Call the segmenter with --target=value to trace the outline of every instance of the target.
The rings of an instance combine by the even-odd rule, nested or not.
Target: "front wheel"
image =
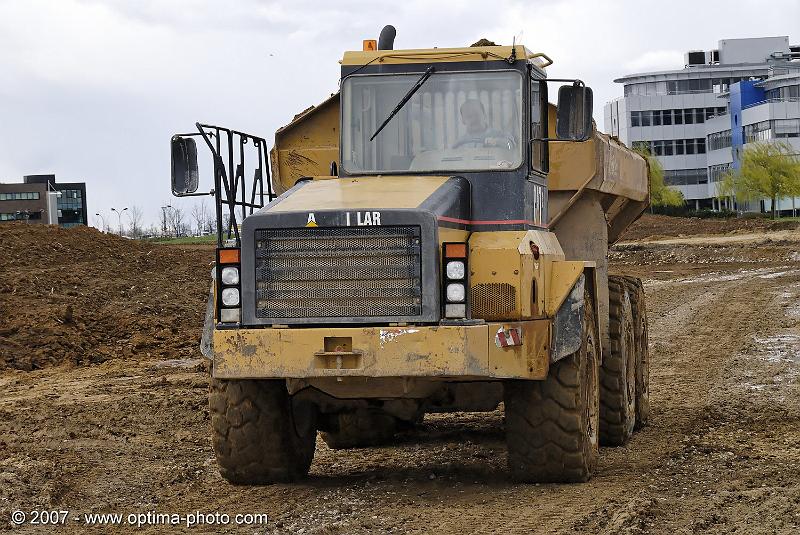
[[[598,368],[599,364],[599,352],[596,337],[596,321],[591,294],[585,292],[582,343],[578,351],[552,364],[545,381],[513,381],[505,384],[506,437],[508,448],[508,463],[512,478],[524,482],[554,482],[558,483],[583,482],[591,478],[598,459],[599,392]]]
[[[312,406],[306,404],[296,405],[292,403],[284,380],[222,380],[212,379],[210,387],[210,404],[213,447],[221,474],[229,482],[237,484],[262,484],[293,481],[306,475],[313,458],[316,439],[315,412]]]

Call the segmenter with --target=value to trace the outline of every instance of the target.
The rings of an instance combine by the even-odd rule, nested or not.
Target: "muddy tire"
[[[388,443],[398,430],[398,420],[393,416],[384,412],[378,411],[359,410],[355,412],[338,414],[337,419],[338,429],[334,431],[322,432],[321,437],[331,449],[345,449],[378,446]]]
[[[504,386],[505,412],[509,470],[513,479],[523,482],[562,483],[583,482],[590,479],[597,462],[598,448],[599,401],[598,378],[599,351],[596,336],[596,320],[591,298],[587,291],[584,310],[583,341],[579,350],[551,365],[547,379],[543,381],[507,381]]]
[[[625,277],[625,281],[628,287],[632,309],[634,328],[636,351],[635,363],[636,389],[636,429],[644,427],[648,422],[650,414],[649,395],[649,350],[648,325],[645,294],[641,279],[630,277]]]
[[[235,380],[231,381],[212,379],[210,385],[210,404],[213,447],[221,475],[230,482],[236,484],[264,484],[293,481],[307,475],[314,454],[316,435],[313,406],[294,407],[283,380]]]
[[[628,441],[634,430],[636,419],[636,349],[634,324],[631,300],[625,281],[620,277],[611,276],[609,280],[609,332],[610,346],[605,354],[600,371],[600,443],[604,446],[622,446]]]

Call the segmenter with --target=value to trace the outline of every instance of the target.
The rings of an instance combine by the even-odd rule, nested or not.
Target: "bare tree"
[[[191,215],[195,223],[196,230],[198,235],[202,235],[204,230],[206,226],[206,222],[208,218],[208,210],[206,205],[205,200],[201,200],[199,203],[195,203],[192,208]]]
[[[128,214],[130,219],[130,231],[129,235],[133,238],[137,239],[141,237],[143,228],[143,210],[138,206],[134,205],[128,210]]]
[[[185,233],[186,233],[186,224],[184,218],[184,214],[182,209],[173,206],[169,213],[170,225],[172,229],[174,237],[178,237]]]
[[[204,230],[210,234],[216,234],[216,214],[213,209],[208,211],[206,219],[204,222]]]
[[[150,226],[145,229],[144,228],[143,234],[144,236],[149,237],[155,237],[160,235],[161,233],[161,229],[155,224],[151,224]]]

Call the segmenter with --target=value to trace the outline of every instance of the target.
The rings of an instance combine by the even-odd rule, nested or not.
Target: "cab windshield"
[[[357,75],[346,78],[342,90],[343,121],[342,132],[342,164],[348,173],[475,171],[517,169],[522,163],[521,127],[522,93],[522,76],[514,70],[448,73],[434,72],[403,107],[374,138],[370,139],[396,106],[420,79],[422,72],[386,75]]]

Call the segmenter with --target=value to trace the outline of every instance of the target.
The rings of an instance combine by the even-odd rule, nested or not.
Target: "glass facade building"
[[[77,182],[67,183],[58,183],[52,173],[48,175],[29,175],[24,177],[22,183],[0,183],[0,221],[24,220],[31,223],[57,224],[65,228],[88,224],[88,209],[86,199],[86,184]]]
[[[658,158],[665,170],[665,183],[681,191],[691,208],[720,208],[718,189],[722,166],[731,162],[718,161],[718,151],[731,148],[729,95],[732,89],[740,84],[765,82],[774,72],[776,66],[800,66],[800,47],[789,45],[789,37],[781,37],[720,40],[716,50],[687,52],[683,69],[626,75],[614,81],[623,85],[623,96],[607,103],[604,109],[604,130],[629,146],[645,148]],[[765,125],[753,125],[744,135],[754,139],[766,139]],[[792,97],[791,89],[785,93],[773,93],[779,97]]]

